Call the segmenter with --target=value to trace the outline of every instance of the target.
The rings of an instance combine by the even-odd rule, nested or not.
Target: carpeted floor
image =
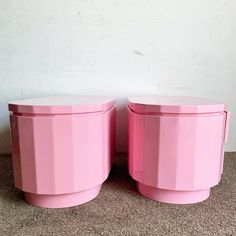
[[[236,235],[236,153],[226,153],[223,177],[219,185],[213,188],[209,199],[201,203],[189,205],[176,205],[159,203],[145,198],[138,194],[134,183],[128,175],[125,156],[117,156],[117,160],[109,177],[97,198],[90,202],[80,206],[63,209],[43,209],[31,206],[24,202],[22,193],[13,186],[11,166],[11,159],[9,155],[4,155],[0,156],[0,235],[20,235],[24,236],[31,235],[119,235],[199,235]]]

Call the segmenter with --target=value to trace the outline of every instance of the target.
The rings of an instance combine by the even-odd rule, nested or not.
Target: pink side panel
[[[139,182],[157,188],[173,190],[184,190],[189,191],[194,190],[207,189],[217,184],[220,180],[222,156],[222,148],[224,140],[224,114],[220,113],[215,115],[187,116],[166,116],[143,115],[129,112],[129,124],[130,128],[129,137],[129,170],[132,177]]]
[[[16,186],[22,186],[22,177],[21,179],[22,173],[20,157],[20,148],[18,126],[17,118],[14,116],[10,115],[11,136],[12,140],[12,158],[13,166],[14,178],[14,182]]]
[[[84,190],[98,185],[104,182],[109,173],[114,152],[114,138],[115,108],[105,113],[77,115],[37,116],[32,117],[12,116],[13,122],[17,128],[12,128],[13,154],[13,158],[15,185],[19,188],[26,192],[42,194],[58,194],[76,192]]]
[[[28,186],[32,191],[36,191],[37,187],[35,168],[35,159],[30,157],[33,157],[35,153],[34,152],[34,141],[32,135],[33,122],[31,121],[29,122],[24,119],[19,121],[16,116],[11,115],[11,131],[12,135],[13,161],[14,179],[16,187],[23,186]],[[24,153],[25,158],[21,159],[21,153]],[[24,135],[24,139],[22,141],[22,134]]]

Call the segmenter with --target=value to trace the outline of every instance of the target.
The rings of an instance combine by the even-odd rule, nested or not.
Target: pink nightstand
[[[57,96],[53,97],[42,97],[9,102],[9,109],[12,113],[10,116],[11,126],[13,157],[14,179],[16,187],[24,191],[25,199],[30,203],[39,207],[54,208],[68,207],[81,204],[89,201],[96,197],[108,175],[111,168],[115,145],[115,102],[113,98],[96,96]]]
[[[227,136],[229,121],[229,115],[224,104],[214,102],[210,100],[188,97],[147,96],[129,97],[129,173],[137,182],[139,192],[145,196],[154,200],[170,203],[184,204],[202,201],[208,198],[210,193],[210,188],[218,184],[220,180],[223,168],[224,146]]]

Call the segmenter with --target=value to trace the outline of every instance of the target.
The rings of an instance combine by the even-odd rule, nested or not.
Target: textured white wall
[[[147,94],[191,95],[217,99],[227,102],[232,113],[230,137],[226,150],[231,151],[236,150],[236,42],[236,0],[200,0],[196,1],[182,0],[88,0],[40,0],[0,0],[0,153],[9,151],[8,113],[6,103],[10,100],[41,95],[56,94],[113,94],[121,97],[119,101],[118,120],[118,139],[117,144],[119,152],[125,150],[127,125],[124,106],[125,102],[125,95],[138,93]]]

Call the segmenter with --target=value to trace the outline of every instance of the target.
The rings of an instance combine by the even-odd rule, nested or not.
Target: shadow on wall
[[[11,153],[10,136],[10,130],[8,125],[6,125],[0,129],[0,154],[6,154]]]
[[[10,126],[9,117],[8,106],[6,101],[7,100],[2,97],[1,96],[0,103],[0,154],[7,154],[11,153],[11,147],[10,130]]]
[[[117,107],[116,126],[116,152],[119,153],[127,153],[128,141],[128,117],[127,102],[128,102],[127,98],[121,98],[117,99]]]

